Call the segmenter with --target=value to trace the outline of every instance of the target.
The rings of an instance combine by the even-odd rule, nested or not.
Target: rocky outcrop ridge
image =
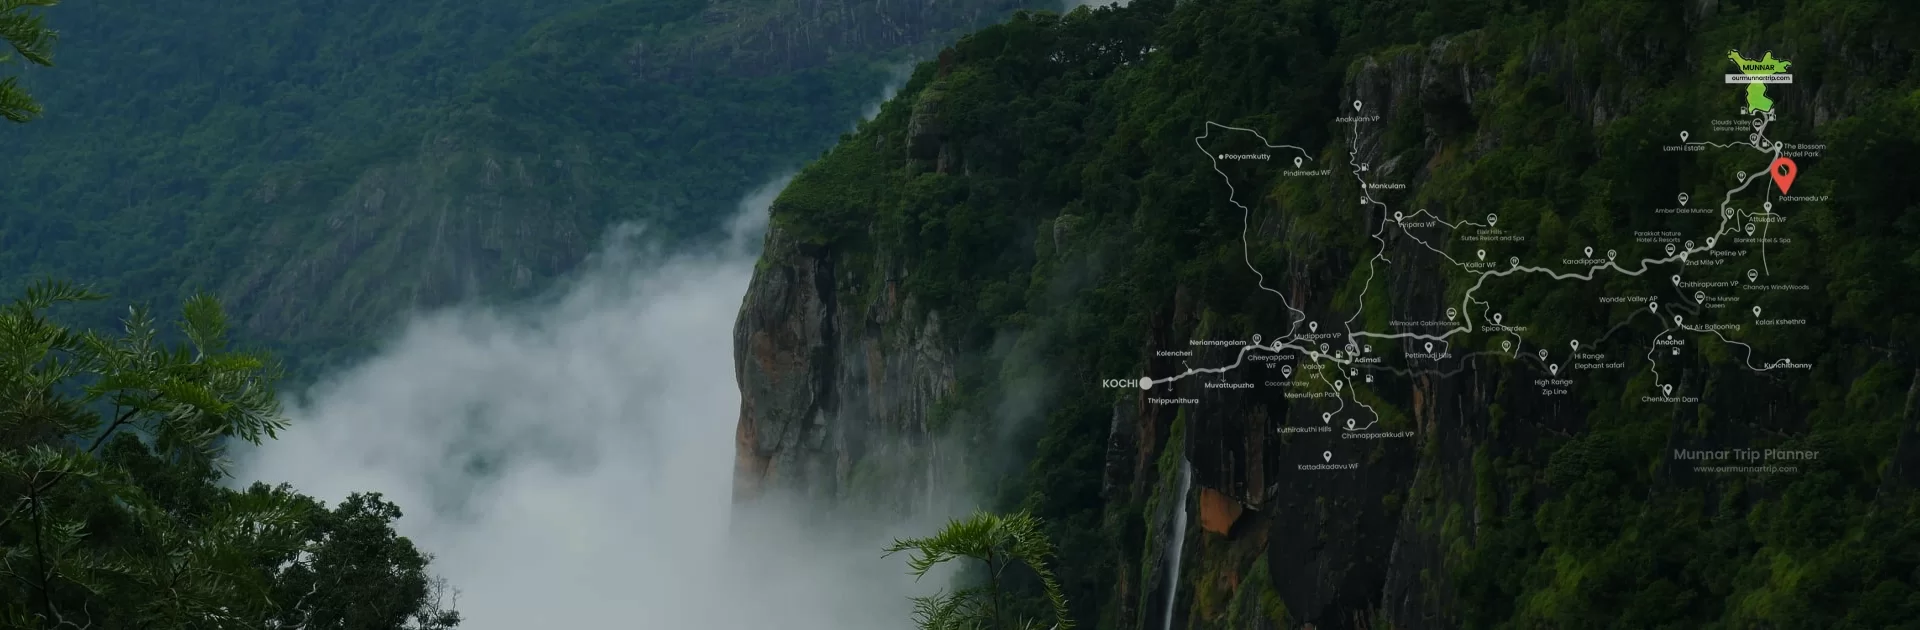
[[[955,388],[953,355],[942,343],[938,313],[921,311],[900,288],[899,275],[884,258],[871,263],[870,273],[852,273],[831,248],[801,244],[776,227],[767,237],[765,252],[739,312],[734,332],[736,373],[741,390],[734,497],[740,503],[775,494],[801,496],[827,505],[878,500],[889,510],[903,513],[916,507],[937,480],[926,462],[935,431],[928,425],[936,402]],[[846,277],[882,278],[876,287],[849,286]]]

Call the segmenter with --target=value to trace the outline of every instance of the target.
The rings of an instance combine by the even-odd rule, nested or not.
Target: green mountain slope
[[[715,232],[742,193],[829,145],[879,93],[895,64],[964,30],[1004,16],[1016,3],[988,0],[926,6],[855,0],[800,5],[762,0],[679,0],[324,3],[278,0],[231,6],[156,1],[125,8],[70,2],[51,15],[64,34],[57,67],[28,77],[50,113],[37,125],[8,130],[21,161],[0,191],[0,283],[12,286],[46,273],[91,282],[119,297],[164,305],[190,289],[214,290],[230,303],[248,338],[267,341],[305,360],[363,344],[404,310],[532,292],[579,260],[611,222],[640,220],[689,245]]]
[[[1920,613],[1920,449],[1914,283],[1920,279],[1920,190],[1905,172],[1920,154],[1919,10],[1905,4],[1858,1],[1703,3],[1636,1],[1277,2],[1136,0],[1123,9],[1027,15],[971,35],[921,68],[878,118],[801,172],[775,202],[766,252],[735,329],[742,388],[739,501],[784,489],[869,503],[906,502],[938,477],[928,460],[977,458],[965,469],[1010,507],[1048,518],[1062,551],[1057,570],[1083,625],[1104,628],[1606,628],[1901,627]],[[1720,143],[1746,140],[1745,89],[1722,82],[1730,48],[1791,58],[1796,82],[1767,89],[1779,116],[1766,133],[1806,153],[1763,263],[1778,291],[1713,290],[1736,298],[1720,322],[1756,304],[1806,326],[1745,325],[1726,336],[1760,349],[1750,365],[1741,346],[1692,335],[1668,357],[1645,352],[1664,329],[1633,296],[1691,305],[1660,273],[1585,283],[1499,281],[1474,294],[1527,326],[1526,343],[1564,357],[1569,337],[1625,366],[1569,372],[1500,350],[1501,335],[1477,334],[1448,341],[1462,359],[1443,373],[1415,360],[1417,340],[1374,340],[1383,362],[1349,384],[1395,440],[1344,440],[1280,430],[1318,427],[1332,396],[1214,390],[1195,377],[1141,391],[1136,379],[1235,363],[1236,350],[1188,343],[1286,333],[1295,306],[1318,325],[1384,329],[1393,321],[1439,321],[1477,280],[1450,261],[1517,257],[1558,268],[1593,244],[1631,260],[1657,256],[1666,233],[1693,235],[1718,213],[1671,213],[1677,190],[1717,204],[1740,172],[1764,172],[1766,161],[1732,151],[1666,151],[1680,129]],[[1238,139],[1218,154],[1269,150],[1207,123],[1250,129],[1274,144],[1294,145],[1330,176],[1284,175],[1285,148],[1267,166],[1214,167],[1201,137]],[[1818,451],[1786,472],[1723,474],[1696,469],[1675,450]],[[1403,236],[1382,206],[1492,224],[1525,240]],[[972,437],[971,454],[867,455],[882,438],[922,443],[955,432]],[[1687,270],[1690,278],[1730,279],[1760,258],[1758,242]],[[1195,512],[1180,565],[1168,567],[1174,508]],[[1352,175],[1359,165],[1404,189],[1359,190]],[[1250,367],[1214,381],[1279,380],[1275,369]],[[1812,368],[1758,372],[1747,366],[1783,357]],[[1182,459],[1192,462],[1192,496],[1175,487]],[[1324,461],[1358,461],[1354,472],[1303,469]],[[1691,401],[1647,395],[1675,382]]]

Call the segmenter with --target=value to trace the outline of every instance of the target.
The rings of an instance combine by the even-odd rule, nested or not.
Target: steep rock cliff
[[[1740,105],[1718,77],[1731,46],[1794,56],[1804,87],[1779,92],[1782,134],[1825,147],[1823,177],[1797,185],[1849,194],[1844,211],[1811,206],[1791,237],[1844,251],[1887,251],[1876,226],[1920,202],[1920,191],[1877,163],[1916,151],[1909,58],[1889,53],[1912,13],[1845,14],[1805,5],[1766,29],[1751,22],[1779,6],[1741,12],[1700,4],[1563,3],[1506,18],[1493,11],[1421,12],[1410,23],[1328,4],[1134,2],[1123,8],[1025,16],[969,37],[922,68],[880,116],[801,173],[774,206],[775,231],[735,334],[742,386],[740,501],[775,479],[799,492],[849,492],[832,470],[859,467],[860,453],[819,436],[863,434],[862,420],[911,434],[910,413],[868,417],[817,412],[828,398],[874,397],[838,366],[865,357],[833,340],[845,318],[794,314],[876,310],[880,293],[942,318],[942,330],[892,342],[904,360],[953,368],[950,390],[914,390],[936,409],[971,410],[980,431],[1022,435],[1024,460],[990,496],[1047,517],[1062,545],[1060,573],[1083,623],[1104,628],[1367,628],[1826,625],[1900,618],[1894,598],[1914,590],[1909,559],[1870,565],[1866,577],[1830,570],[1824,557],[1913,553],[1920,541],[1893,516],[1919,510],[1901,454],[1915,447],[1913,334],[1855,313],[1904,311],[1914,304],[1860,289],[1838,303],[1785,296],[1767,305],[1808,314],[1812,334],[1756,334],[1755,344],[1826,367],[1803,379],[1755,375],[1722,352],[1702,351],[1660,368],[1702,399],[1687,405],[1649,405],[1632,394],[1652,387],[1643,370],[1583,373],[1571,394],[1540,385],[1543,369],[1485,347],[1443,372],[1410,367],[1414,340],[1374,344],[1388,359],[1363,389],[1386,431],[1411,431],[1411,438],[1341,441],[1278,429],[1317,425],[1331,405],[1269,389],[1223,394],[1192,378],[1141,392],[1137,378],[1235,362],[1235,349],[1187,343],[1284,331],[1294,317],[1263,285],[1323,324],[1354,314],[1363,285],[1372,297],[1356,316],[1371,322],[1435,320],[1465,289],[1439,253],[1397,232],[1370,238],[1388,217],[1349,188],[1314,179],[1237,174],[1235,198],[1193,144],[1212,122],[1257,130],[1338,169],[1356,163],[1406,188],[1369,193],[1397,208],[1423,208],[1445,218],[1495,212],[1530,238],[1512,252],[1549,256],[1620,235],[1681,225],[1648,209],[1672,205],[1673,190],[1721,190],[1721,164],[1660,155],[1661,140]],[[1493,290],[1541,338],[1608,330],[1628,309],[1593,308],[1593,297],[1534,283]],[[1676,448],[1818,448],[1834,459],[1806,475],[1739,479],[1695,472],[1669,456]],[[1858,253],[1830,259],[1777,249],[1773,274],[1832,292],[1915,277],[1913,265],[1874,266]],[[1005,426],[993,413],[996,389],[1035,369],[1055,375],[1034,425]],[[1330,448],[1361,465],[1344,475],[1299,469]],[[1362,100],[1380,119],[1363,127],[1328,122]],[[1009,337],[1031,349],[1016,360],[990,350]],[[995,355],[982,366],[910,357]],[[1192,464],[1192,492],[1179,488],[1183,460]],[[1443,252],[1472,257],[1473,245],[1454,241]]]

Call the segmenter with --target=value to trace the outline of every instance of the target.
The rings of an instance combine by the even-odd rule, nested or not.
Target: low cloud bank
[[[278,440],[237,455],[236,481],[285,482],[332,503],[355,491],[380,491],[406,511],[397,528],[437,558],[432,569],[460,591],[458,605],[470,628],[781,628],[787,630],[863,630],[909,626],[908,594],[924,594],[939,582],[912,583],[902,557],[880,558],[885,537],[810,531],[795,525],[818,506],[765,507],[755,526],[735,531],[730,497],[735,423],[740,409],[731,352],[733,322],[756,261],[770,200],[785,183],[784,178],[747,197],[726,244],[699,253],[669,252],[649,243],[645,229],[618,229],[575,278],[548,300],[507,308],[455,308],[417,317],[374,357],[329,377],[288,404],[294,426]],[[878,523],[877,529],[900,535],[931,534],[930,519],[919,523]]]

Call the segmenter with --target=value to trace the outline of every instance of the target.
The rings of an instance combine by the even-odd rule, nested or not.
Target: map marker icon
[[[1496,313],[1492,315],[1493,322],[1497,325],[1501,323],[1502,317],[1501,313]]]
[[[1428,353],[1432,353],[1434,344],[1431,342],[1427,342],[1424,344],[1425,352]]]
[[[1323,412],[1323,423],[1329,422],[1331,414],[1330,412]]]
[[[1511,351],[1511,345],[1512,345],[1510,340],[1502,340],[1502,347],[1503,351]]]
[[[1309,326],[1310,332],[1317,332],[1318,325],[1317,321],[1309,322]]]
[[[1758,273],[1757,269],[1749,269],[1747,272],[1747,276],[1750,282],[1754,282],[1757,281]]]
[[[1672,243],[1668,243],[1665,247],[1666,253],[1670,256],[1674,254],[1676,250],[1676,246]]]
[[[1580,344],[1579,340],[1571,340],[1570,345],[1573,350],[1576,351],[1578,350]]]
[[[1762,310],[1760,306],[1757,305],[1751,308],[1753,313],[1757,318],[1760,315]]]
[[[1658,305],[1657,302],[1650,302],[1648,307],[1651,312],[1657,312]]]
[[[1681,280],[1680,276],[1676,274],[1676,275],[1671,276],[1671,280],[1674,285],[1678,286]]]
[[[1667,384],[1662,386],[1663,394],[1669,396],[1671,395],[1672,388],[1672,384]]]
[[[1618,253],[1614,250],[1609,249],[1607,253],[1607,257],[1609,261],[1613,261]]]
[[[1352,105],[1356,111],[1360,111],[1362,106],[1362,102],[1358,100],[1355,100]]]
[[[1332,455],[1330,451],[1324,451],[1323,454],[1323,460],[1330,462]]]
[[[1556,375],[1557,375],[1558,365],[1554,364],[1550,366],[1550,373]]]
[[[1296,157],[1292,159],[1296,168],[1302,167],[1303,162],[1303,158]]]
[[[1484,249],[1478,250],[1476,254],[1478,259],[1483,261],[1486,257],[1486,253]]]
[[[1290,378],[1292,371],[1292,365],[1283,365],[1281,368],[1282,373],[1284,378]]]
[[[1768,169],[1774,181],[1784,195],[1788,192],[1797,174],[1797,165],[1788,157],[1779,157],[1774,160]]]
[[[1744,229],[1745,233],[1750,236],[1755,232],[1755,224],[1751,223],[1747,223]]]
[[[1679,135],[1682,141],[1684,142],[1688,139],[1689,135],[1689,131],[1681,131]]]
[[[1544,348],[1538,351],[1539,356],[1542,360],[1546,359],[1548,355],[1548,351]]]
[[[1457,317],[1457,310],[1453,308],[1449,308],[1446,313],[1447,318],[1451,321],[1455,320]]]
[[[1683,192],[1678,195],[1678,199],[1679,203],[1683,206],[1687,203],[1689,199],[1689,194]]]
[[[1355,423],[1353,419],[1350,418],[1346,420],[1346,428],[1349,430],[1353,430],[1355,427]]]
[[[1489,227],[1494,227],[1497,223],[1497,214],[1489,214],[1487,219]]]
[[[1593,254],[1593,248],[1589,246],[1584,248],[1584,254],[1586,258],[1591,258]]]

